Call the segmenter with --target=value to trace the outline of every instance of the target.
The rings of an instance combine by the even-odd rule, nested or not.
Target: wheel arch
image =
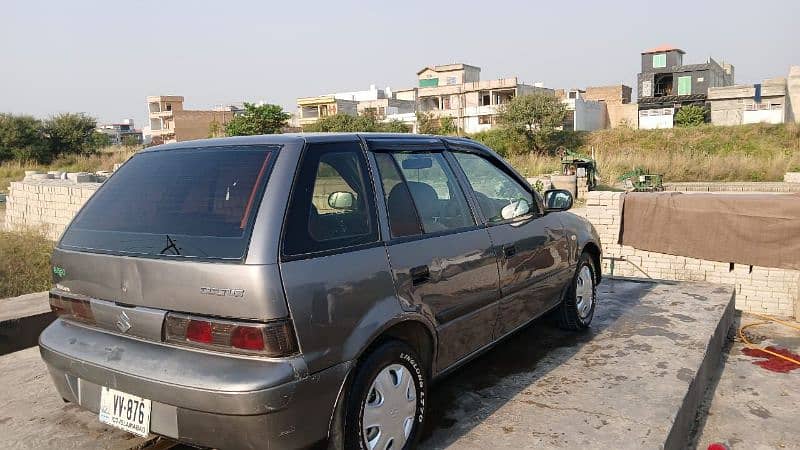
[[[581,250],[581,254],[586,253],[590,255],[595,266],[595,273],[596,283],[600,284],[602,277],[602,255],[600,247],[596,243],[592,241],[587,241],[584,245]]]

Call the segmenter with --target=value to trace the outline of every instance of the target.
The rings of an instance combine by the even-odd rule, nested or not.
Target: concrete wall
[[[741,310],[796,317],[800,314],[800,271],[736,264],[732,268],[728,262],[715,262],[686,257],[655,253],[617,244],[620,222],[619,201],[621,192],[593,191],[587,193],[586,217],[595,227],[601,238],[605,258],[624,258],[624,261],[614,261],[614,275],[684,281],[703,281],[731,285],[735,287],[736,295],[736,308]],[[603,259],[603,273],[609,276],[611,269],[611,260]]]
[[[658,109],[641,110],[639,111],[638,124],[639,129],[656,129],[673,128],[675,110],[672,108],[656,108]]]
[[[613,128],[624,126],[635,129],[639,128],[638,104],[610,104],[606,103],[608,127]]]
[[[210,126],[213,121],[217,121],[223,128],[233,117],[233,112],[229,111],[205,111],[183,110],[174,112],[174,120],[175,138],[178,142],[199,139],[207,139],[210,135]]]
[[[568,101],[574,102],[574,131],[592,131],[605,128],[607,122],[606,109],[605,105],[601,102],[597,101],[586,101],[580,98],[570,99]]]
[[[800,184],[800,172],[789,172],[784,175],[784,182],[789,183],[796,183]]]
[[[77,182],[66,180],[44,179],[11,182],[8,197],[5,215],[5,226],[7,230],[16,230],[33,229],[42,230],[51,240],[57,240],[75,215],[101,184],[97,182]]]
[[[619,85],[603,86],[591,86],[586,88],[583,96],[584,100],[602,101],[609,105],[616,104],[626,104],[631,102],[632,87],[620,84]]]
[[[787,121],[793,121],[796,123],[800,123],[800,66],[791,66],[789,75],[787,78]]]

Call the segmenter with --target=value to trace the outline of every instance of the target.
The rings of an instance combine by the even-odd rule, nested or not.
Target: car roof
[[[147,148],[143,151],[159,151],[176,149],[206,147],[231,146],[231,145],[300,144],[311,142],[355,141],[363,138],[367,140],[382,139],[425,142],[433,139],[456,143],[470,143],[477,144],[477,142],[468,138],[406,133],[328,133],[295,133],[229,137],[194,140],[160,145]]]

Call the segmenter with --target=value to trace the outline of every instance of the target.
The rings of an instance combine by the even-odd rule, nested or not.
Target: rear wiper
[[[163,254],[168,250],[173,250],[175,255],[181,256],[179,255],[181,255],[179,247],[177,247],[176,243],[167,233],[166,237],[167,243],[168,245],[163,249],[159,252],[159,254]]]

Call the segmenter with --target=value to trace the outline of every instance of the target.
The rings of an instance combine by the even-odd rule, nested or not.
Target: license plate
[[[123,392],[103,387],[101,393],[101,398],[99,416],[99,420],[104,423],[126,431],[141,437],[147,437],[149,433],[151,408],[151,400],[146,399]]]

